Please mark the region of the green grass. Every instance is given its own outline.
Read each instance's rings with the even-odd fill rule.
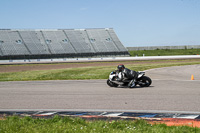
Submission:
[[[87,121],[83,119],[79,118],[62,117],[58,116],[54,116],[54,117],[49,119],[39,118],[35,118],[27,117],[21,118],[17,116],[11,116],[13,117],[8,117],[4,120],[0,120],[0,133],[62,133],[115,133],[123,133],[121,132],[130,133],[181,133],[185,133],[200,132],[200,128],[194,128],[186,126],[167,126],[164,124],[156,124],[152,125],[147,122],[148,121],[142,120],[127,120],[105,121],[97,120]]]
[[[175,55],[200,55],[200,49],[170,49],[172,50],[168,49],[158,49],[156,50],[143,50],[133,51],[129,51],[130,55],[133,56],[143,56],[144,53],[145,55],[146,56],[160,56]]]
[[[94,79],[107,79],[110,72],[116,69],[116,66],[101,66],[95,67],[97,66],[92,66],[90,67],[68,68],[64,69],[52,70],[29,71],[18,72],[0,73],[0,81],[22,81],[41,80],[75,80]],[[127,62],[121,62],[124,63],[126,67],[136,71],[141,71],[150,69],[155,68],[165,67],[174,66],[187,65],[200,64],[200,61],[198,60],[186,60],[182,61],[178,60],[170,60],[169,62],[165,61],[142,61],[141,63],[135,62],[135,64],[133,65],[126,65]],[[5,67],[7,66],[3,66],[1,67]]]

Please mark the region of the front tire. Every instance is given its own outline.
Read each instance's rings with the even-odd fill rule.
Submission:
[[[107,85],[111,87],[117,87],[119,85],[112,82],[108,79],[107,81]]]
[[[149,87],[151,85],[152,81],[149,77],[145,76],[144,76],[140,78],[139,81],[139,85],[142,87]]]

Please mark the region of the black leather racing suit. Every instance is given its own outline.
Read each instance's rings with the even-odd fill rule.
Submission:
[[[124,70],[123,68],[122,75],[122,81],[124,79],[135,80],[136,80],[136,79],[138,75],[136,71],[131,70],[127,68],[125,68]]]
[[[123,69],[120,76],[119,75],[120,79],[119,77],[118,81],[122,81],[122,82],[126,80],[130,80],[129,84],[127,85],[130,86],[133,84],[134,81],[134,84],[138,76],[138,73],[135,71],[131,70],[127,68],[126,68],[124,69]]]

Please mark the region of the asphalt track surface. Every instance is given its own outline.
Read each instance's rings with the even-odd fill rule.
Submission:
[[[132,89],[123,87],[113,88],[106,85],[106,80],[73,80],[51,81],[31,81],[9,82],[0,82],[0,110],[4,110],[8,111],[15,110],[45,110],[86,111],[121,111],[156,112],[200,112],[200,65],[194,65],[190,66],[179,66],[154,69],[146,71],[146,75],[152,78],[153,84],[149,87],[144,88],[138,87]],[[191,75],[194,75],[194,80],[191,80]]]

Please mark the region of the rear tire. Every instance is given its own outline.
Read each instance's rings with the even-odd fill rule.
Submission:
[[[119,85],[112,82],[108,79],[107,81],[107,85],[111,87],[117,87]]]
[[[141,77],[139,80],[140,84],[138,84],[142,87],[149,87],[151,85],[152,81],[149,77],[145,76]]]

